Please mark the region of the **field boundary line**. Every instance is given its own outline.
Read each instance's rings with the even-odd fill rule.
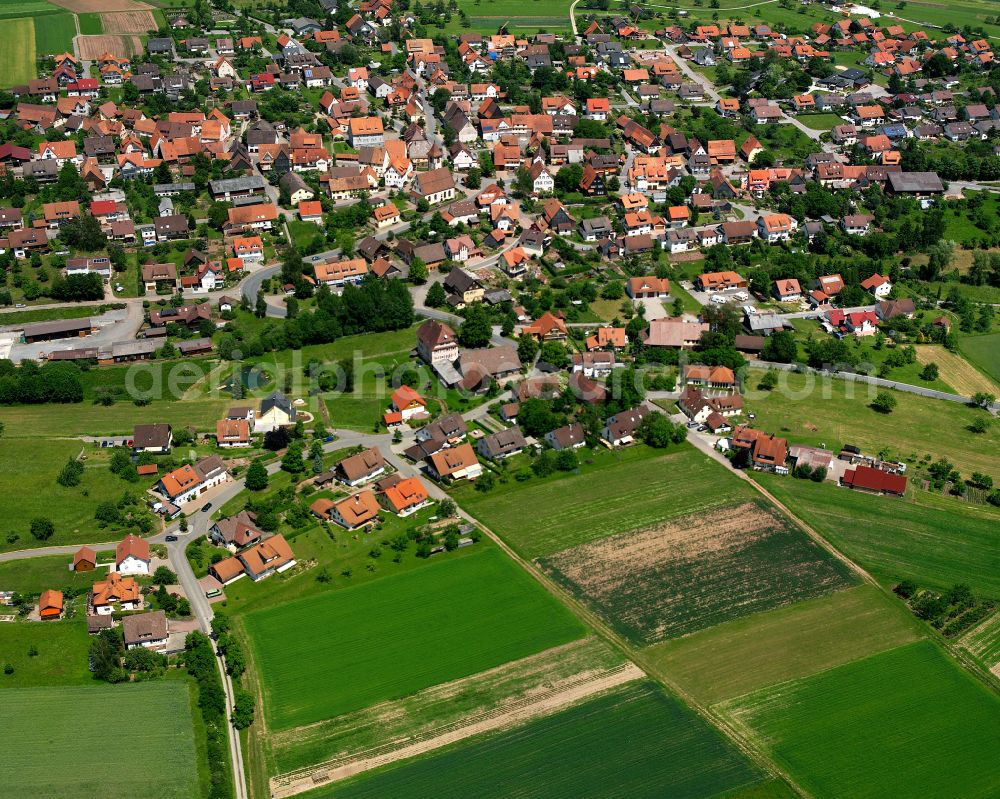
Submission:
[[[572,610],[599,635],[641,669],[680,698],[698,715],[716,729],[721,731],[734,746],[766,775],[781,778],[801,797],[812,797],[798,783],[752,740],[738,732],[726,719],[698,700],[665,674],[647,657],[633,647],[589,608],[552,579],[537,565],[521,556],[490,528],[459,506],[459,515],[478,525],[495,544],[525,570],[548,591]]]
[[[336,759],[274,777],[270,779],[271,796],[277,799],[288,797],[408,758],[423,754],[483,733],[500,731],[555,712],[597,694],[645,677],[645,673],[630,660],[613,668],[594,673],[590,671],[570,677],[557,687],[540,695],[517,698],[481,714],[459,719],[409,739],[402,741],[393,741],[350,757]]]

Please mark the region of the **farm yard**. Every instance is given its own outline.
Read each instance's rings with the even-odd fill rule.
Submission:
[[[642,445],[615,452],[600,450],[582,455],[579,473],[559,473],[542,480],[534,478],[525,482],[510,481],[488,493],[478,492],[466,485],[453,490],[455,500],[527,558],[536,558],[614,534],[644,528],[665,518],[696,513],[708,513],[713,509],[751,496],[751,491],[741,480],[704,455],[686,446],[668,455]],[[533,524],[524,524],[524,508],[531,508]]]
[[[802,679],[785,683],[739,698],[722,709],[748,735],[762,743],[805,790],[817,797],[957,796],[984,797],[1000,794],[1000,761],[994,755],[1000,743],[1000,697],[952,662],[933,643],[925,641],[911,644]]]
[[[905,498],[895,499],[858,493],[829,484],[757,474],[755,478],[782,503],[845,554],[887,585],[893,585],[903,579],[911,579],[921,586],[944,590],[957,583],[966,583],[976,592],[991,598],[1000,598],[1000,554],[996,545],[996,531],[1000,525],[1000,512],[989,506],[978,506],[921,491],[913,491]]]
[[[525,573],[494,548],[453,562],[443,561],[409,573],[247,614],[243,623],[251,642],[269,726],[276,730],[317,722],[388,700],[400,698],[442,682],[458,679],[583,637],[584,628]]]
[[[740,795],[738,789],[763,784],[763,776],[715,732],[690,711],[650,682],[636,682],[500,735],[484,737],[446,751],[340,785],[322,788],[309,795],[311,799],[369,799],[421,797],[499,799],[516,796],[525,799],[578,799],[582,797],[628,796],[637,799],[669,796],[674,799]],[[772,797],[789,795],[775,790],[765,794]]]
[[[738,619],[652,648],[646,653],[659,669],[702,703],[710,705],[777,683],[810,675],[914,640],[923,633],[921,626],[900,604],[886,597],[870,585],[865,584],[775,610]]]
[[[5,795],[31,797],[35,799],[87,799],[110,792],[119,796],[144,795],[155,785],[155,795],[163,799],[187,799],[200,793],[188,683],[180,680],[130,685],[26,688],[2,690],[0,721],[11,743],[0,760],[0,778]],[[122,734],[115,722],[127,718],[128,734]]]
[[[996,466],[996,454],[1000,449],[1000,425],[993,424],[986,433],[979,434],[968,430],[971,423],[984,412],[958,403],[945,402],[902,392],[892,392],[898,404],[891,414],[880,414],[869,406],[874,397],[868,386],[836,378],[788,373],[779,377],[788,390],[776,390],[746,404],[756,415],[755,427],[776,432],[790,442],[816,446],[822,442],[833,448],[848,442],[874,454],[884,449],[906,461],[912,461],[929,453],[934,459],[945,456],[961,471],[967,474],[973,471],[991,472]]]
[[[594,608],[610,625],[635,645],[645,645],[692,633],[737,617],[821,595],[851,584],[855,579],[846,566],[829,555],[784,517],[763,502],[747,502],[714,509],[711,513],[679,517],[644,530],[605,538],[541,559],[539,564],[561,585]]]

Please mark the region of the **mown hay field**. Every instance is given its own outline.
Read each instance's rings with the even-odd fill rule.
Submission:
[[[0,782],[3,795],[48,799],[89,799],[101,795],[128,796],[154,796],[163,799],[190,799],[200,793],[188,683],[183,680],[134,684],[12,689],[1,692],[0,721],[8,742],[0,762]]]
[[[89,36],[83,35],[75,37],[81,56],[84,60],[94,60],[100,57],[104,52],[109,52],[118,57],[134,56],[143,52],[142,40],[137,36],[110,34],[105,34],[97,36]]]
[[[662,672],[701,702],[710,705],[784,681],[804,677],[914,640],[921,635],[919,624],[905,608],[867,583],[822,597],[733,621],[678,639],[660,644],[647,651],[648,656]]]
[[[554,579],[590,606],[609,624],[636,645],[646,645],[692,633],[728,620],[829,593],[856,581],[849,568],[828,554],[788,520],[762,501],[741,503],[692,516],[676,518],[641,531],[614,536],[570,549],[540,560],[540,564]]]
[[[997,545],[996,531],[1000,525],[1000,512],[991,506],[972,505],[946,496],[911,490],[906,498],[892,498],[868,495],[822,483],[759,474],[754,477],[794,513],[832,543],[835,547],[888,586],[907,578],[929,588],[946,589],[957,583],[967,583],[976,592],[992,598],[1000,598],[1000,549]]]
[[[402,799],[432,797],[439,799],[510,799],[587,799],[591,797],[628,797],[632,799],[700,799],[725,795],[762,782],[761,774],[699,717],[650,682],[640,681],[500,735],[481,738],[443,752],[340,785],[333,785],[308,794],[311,799]]]
[[[157,29],[157,23],[151,11],[145,10],[141,11],[126,11],[102,14],[103,33],[118,34],[146,33]]]
[[[264,701],[269,727],[278,730],[328,719],[387,700],[398,699],[436,684],[464,677],[582,637],[586,631],[572,615],[499,550],[488,549],[459,560],[438,562],[413,572],[247,614],[245,624],[255,655],[255,662],[264,690]]]
[[[5,88],[26,82],[37,77],[36,70],[36,50],[33,17],[0,18],[0,88]],[[0,12],[5,10],[0,6]]]
[[[724,713],[758,740],[806,791],[816,797],[851,797],[858,799],[911,796],[936,797],[994,797],[1000,794],[1000,697],[955,664],[935,644],[923,640],[803,679],[785,683],[748,695],[722,707]]]
[[[738,477],[687,445],[681,449],[665,455],[641,445],[621,452],[600,451],[580,456],[594,461],[592,465],[584,464],[578,473],[562,473],[541,480],[536,478],[520,483],[513,480],[484,494],[465,486],[455,492],[458,503],[527,558],[536,558],[618,533],[644,528],[664,519],[695,513],[711,514],[715,508],[752,496],[752,491]]]
[[[987,669],[1000,676],[1000,612],[997,612],[971,630],[960,639],[959,645],[971,654]]]

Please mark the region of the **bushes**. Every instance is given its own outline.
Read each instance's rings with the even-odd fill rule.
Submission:
[[[230,799],[233,795],[228,748],[228,735],[225,711],[225,695],[216,664],[216,658],[209,639],[201,632],[192,632],[186,638],[183,659],[188,671],[195,679],[198,685],[198,705],[202,715],[206,731],[206,745],[208,766],[210,771],[210,784],[209,799]]]

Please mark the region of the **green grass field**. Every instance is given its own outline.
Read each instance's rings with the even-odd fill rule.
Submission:
[[[23,17],[30,17],[51,14],[63,13],[65,9],[43,0],[0,0],[0,18]]]
[[[751,496],[750,491],[739,479],[705,456],[686,446],[666,455],[642,445],[618,452],[597,451],[594,455],[581,455],[583,463],[579,474],[561,473],[542,480],[535,478],[522,483],[512,480],[485,494],[463,485],[453,492],[458,503],[528,558],[536,558],[610,535],[640,529],[667,518],[709,510]],[[532,522],[525,525],[525,512],[529,508]]]
[[[1000,383],[1000,333],[993,333],[987,335],[963,337],[959,340],[959,348],[962,354],[975,366],[994,380]]]
[[[609,797],[692,799],[722,796],[762,781],[758,772],[696,715],[651,683],[639,682],[496,736],[484,738],[338,786],[321,789],[309,794],[314,799],[357,799],[425,797],[495,799],[583,799]]]
[[[583,627],[524,572],[497,550],[486,550],[460,560],[435,563],[414,572],[248,614],[244,622],[256,655],[255,662],[265,689],[265,706],[271,728],[281,729],[323,720],[389,699],[397,699],[441,682],[457,679],[583,636]]]
[[[81,484],[75,487],[63,487],[55,481],[68,458],[77,456],[85,446],[82,442],[63,439],[42,439],[32,440],[11,437],[8,432],[0,442],[0,514],[4,520],[3,535],[0,539],[0,551],[25,548],[89,542],[112,540],[120,537],[118,533],[98,530],[93,519],[98,503],[108,499],[118,499],[125,490],[141,491],[141,484],[128,483],[110,472],[106,454],[87,445],[87,459]],[[54,522],[55,534],[45,542],[37,542],[29,533],[30,520],[36,517],[48,517]],[[6,539],[15,533],[21,538],[12,542]]]
[[[37,594],[46,589],[63,589],[69,586],[84,593],[99,579],[105,579],[108,571],[102,570],[76,573],[68,568],[73,558],[63,554],[12,561],[0,562],[0,590],[16,591],[22,593]],[[114,552],[103,552],[98,555],[99,562],[102,557],[110,561],[114,560]]]
[[[0,88],[5,88],[26,82],[37,77],[36,68],[35,30],[34,21],[31,17],[13,18],[4,18],[5,7],[0,7]]]
[[[1000,761],[994,756],[1000,743],[1000,697],[963,671],[930,642],[918,642],[816,675],[745,696],[725,708],[738,724],[759,740],[809,793],[818,797],[854,797],[858,799],[893,796],[990,797],[1000,794]]]
[[[842,117],[833,113],[812,113],[810,114],[799,114],[796,118],[806,126],[814,130],[828,131],[844,122]]]
[[[929,453],[935,459],[946,456],[963,474],[973,471],[994,472],[996,465],[996,454],[1000,449],[1000,425],[993,424],[986,434],[975,434],[967,428],[982,411],[961,405],[899,392],[892,392],[899,404],[891,414],[880,414],[869,407],[874,395],[867,385],[834,378],[789,373],[780,375],[779,388],[758,399],[748,400],[747,407],[756,414],[755,427],[783,436],[793,443],[816,445],[823,441],[831,450],[845,443],[854,444],[873,454],[884,448],[909,463]]]
[[[947,498],[916,491],[902,499],[872,496],[825,484],[759,474],[754,477],[777,498],[842,552],[888,585],[908,577],[923,586],[944,589],[958,582],[970,584],[974,591],[1000,599],[1000,552],[996,544],[996,531],[1000,525],[1000,513],[988,506],[972,506]]]
[[[101,14],[97,13],[82,13],[78,15],[81,33],[83,35],[99,35],[103,34],[103,23]]]
[[[482,0],[459,0],[458,5],[468,16],[470,25],[469,30],[493,34],[506,23],[510,32],[533,33],[543,30],[551,32],[566,31],[570,30],[569,11],[571,0],[530,0],[530,2],[518,2],[518,0],[497,0],[493,2],[482,2]],[[446,27],[450,31],[466,31],[461,25],[457,12]],[[578,15],[578,25],[583,15]]]
[[[72,14],[66,13],[52,14],[36,19],[35,26],[36,53],[40,56],[73,51],[73,39],[76,34],[76,29]]]
[[[757,614],[658,645],[647,653],[662,671],[699,701],[709,705],[784,681],[804,677],[914,640],[922,633],[919,624],[901,604],[886,597],[874,587],[866,584],[765,613]]]
[[[163,799],[189,799],[199,793],[194,736],[186,680],[129,685],[31,688],[5,691],[0,706],[0,722],[14,746],[8,746],[0,763],[0,777],[5,795],[31,797],[35,799],[86,799],[109,792],[119,796],[148,795],[150,790]],[[128,734],[110,734],[112,718],[127,720]]]
[[[94,680],[88,669],[89,638],[85,621],[80,618],[45,623],[35,622],[0,623],[0,660],[13,666],[15,671],[10,675],[1,675],[0,690],[41,686],[90,684]],[[33,645],[38,651],[37,657],[28,654]],[[0,716],[2,712],[3,702],[0,702]]]
[[[692,633],[732,619],[822,595],[854,583],[855,579],[847,567],[828,554],[783,516],[761,501],[716,509],[709,513],[676,519],[651,530],[620,535],[587,544],[539,560],[542,567],[570,592],[593,607],[601,617],[636,645],[649,644]]]
[[[461,726],[503,711],[523,702],[525,697],[533,696],[574,679],[598,678],[621,666],[626,658],[594,635],[467,678],[432,687],[393,703],[384,703],[324,722],[271,735],[269,739],[274,757],[274,771],[279,774],[336,760],[343,762],[393,742],[422,739],[437,734],[447,726]]]

